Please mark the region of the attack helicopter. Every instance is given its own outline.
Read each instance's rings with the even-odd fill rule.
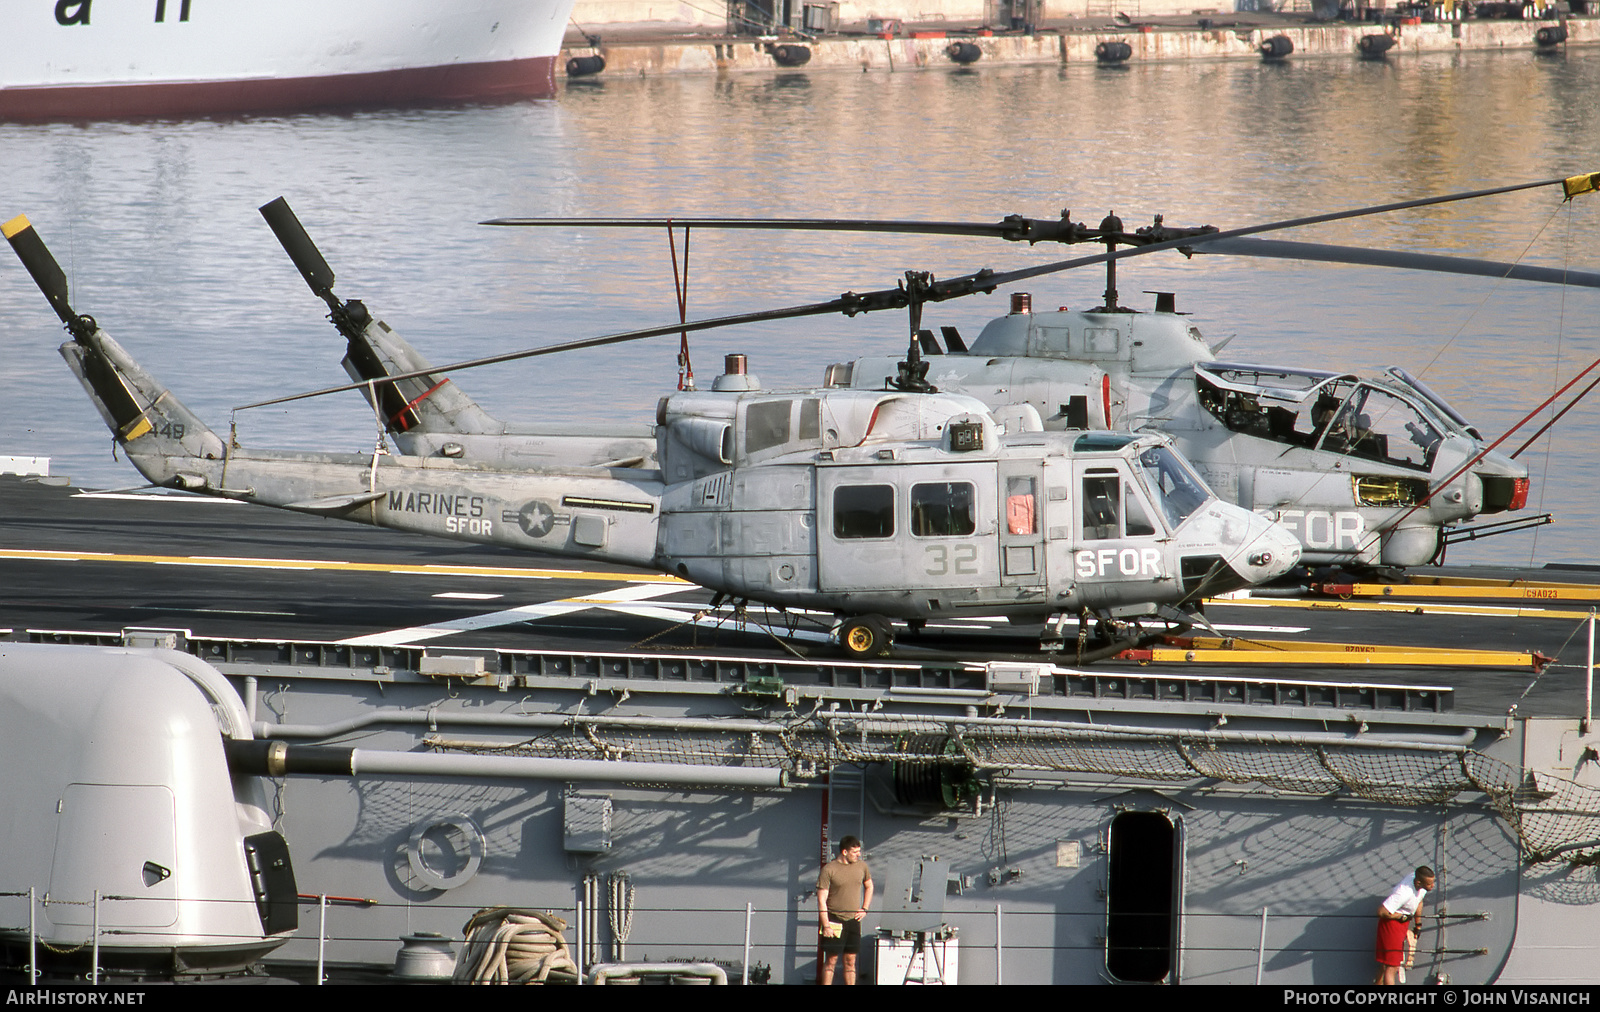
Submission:
[[[931,302],[1071,268],[1105,263],[1106,287],[1102,305],[1083,311],[1034,312],[1030,294],[1013,292],[1010,313],[990,322],[969,346],[955,328],[942,327],[943,343],[928,329],[917,334],[930,385],[975,396],[1000,418],[1021,418],[1046,430],[1128,430],[1166,433],[1223,499],[1272,518],[1296,533],[1306,563],[1360,568],[1423,566],[1439,557],[1450,524],[1524,508],[1530,486],[1526,467],[1498,450],[1455,409],[1418,379],[1395,367],[1382,376],[1220,360],[1197,327],[1178,311],[1172,293],[1158,293],[1153,313],[1139,313],[1119,301],[1116,273],[1118,260],[1161,250],[1341,262],[1600,287],[1600,275],[1441,256],[1245,238],[1253,233],[1543,186],[1562,185],[1567,197],[1594,190],[1600,173],[1396,203],[1226,231],[1210,226],[1175,229],[1161,221],[1130,231],[1112,214],[1095,227],[1063,215],[1057,220],[1009,216],[996,224],[806,219],[495,219],[484,224],[552,226],[807,229],[993,237],[1015,242],[1105,245],[1105,254],[1001,274],[979,272],[923,294]],[[828,367],[824,377],[827,388],[882,389],[893,384],[901,366],[893,357],[865,357]],[[861,311],[845,297],[841,312]]]
[[[737,355],[708,391],[684,391],[661,399],[655,422],[657,468],[518,463],[448,454],[337,454],[249,449],[215,433],[136,362],[93,318],[73,310],[62,270],[26,217],[17,217],[2,230],[71,335],[60,351],[133,466],[158,486],[385,527],[574,558],[649,568],[690,580],[725,598],[835,613],[838,641],[853,656],[872,657],[888,651],[895,619],[916,623],[956,615],[986,614],[1041,622],[1075,613],[1108,630],[1147,616],[1183,625],[1202,596],[1272,580],[1298,564],[1299,546],[1280,525],[1218,499],[1164,436],[1097,432],[1007,431],[975,398],[928,389],[911,362],[900,388],[766,392]],[[591,346],[634,336],[612,335],[553,347]]]

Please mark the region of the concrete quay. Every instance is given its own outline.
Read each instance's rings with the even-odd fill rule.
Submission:
[[[606,67],[599,77],[790,71],[772,55],[775,47],[802,45],[811,51],[803,70],[847,70],[875,73],[946,69],[957,66],[946,52],[954,41],[972,43],[982,54],[973,66],[1096,63],[1096,47],[1105,42],[1125,42],[1132,50],[1127,63],[1182,60],[1261,59],[1259,48],[1265,39],[1282,34],[1294,43],[1291,59],[1313,57],[1359,58],[1362,37],[1386,32],[1396,39],[1386,58],[1429,53],[1506,50],[1536,51],[1535,32],[1557,22],[1513,19],[1380,25],[1356,22],[1316,23],[1282,18],[1213,15],[1209,19],[1170,17],[1122,25],[1103,19],[1086,19],[1030,34],[976,34],[976,29],[909,27],[905,35],[887,39],[863,34],[806,39],[699,36],[670,38],[604,37],[597,50],[570,36],[561,54],[561,68],[570,58],[603,55]],[[1567,47],[1600,44],[1600,17],[1567,18]]]

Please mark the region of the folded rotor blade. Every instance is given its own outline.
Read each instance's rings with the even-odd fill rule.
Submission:
[[[72,326],[78,318],[70,306],[67,280],[63,271],[25,215],[19,215],[0,227],[22,262],[63,323]]]
[[[1243,238],[1195,240],[1192,251],[1197,254],[1220,254],[1339,263],[1459,274],[1585,287],[1600,287],[1600,273],[1531,266],[1468,258],[1344,246]]]
[[[335,280],[335,274],[283,197],[281,196],[259,208],[260,213],[272,229],[313,292],[332,306],[338,305],[331,293]]]

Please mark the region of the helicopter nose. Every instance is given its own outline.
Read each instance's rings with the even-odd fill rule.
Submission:
[[[1290,531],[1274,521],[1250,512],[1250,518],[1241,547],[1232,560],[1232,566],[1239,575],[1253,585],[1265,583],[1286,573],[1299,563],[1302,549],[1298,540]]]

